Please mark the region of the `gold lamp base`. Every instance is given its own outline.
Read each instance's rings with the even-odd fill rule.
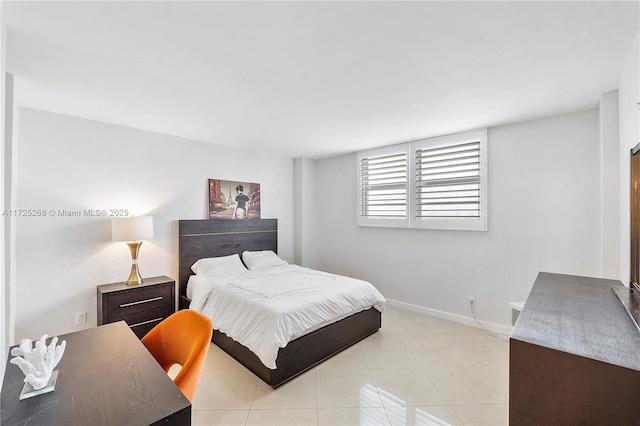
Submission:
[[[139,249],[143,241],[126,242],[130,249],[132,258],[132,265],[130,274],[128,278],[124,283],[128,286],[133,286],[142,284],[143,280],[139,272],[137,261]]]

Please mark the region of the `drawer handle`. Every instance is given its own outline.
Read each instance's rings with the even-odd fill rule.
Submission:
[[[140,304],[147,303],[155,301],[161,300],[164,298],[161,296],[159,297],[158,297],[147,299],[129,303],[121,304],[118,306],[121,308],[132,306]]]
[[[130,328],[136,327],[138,326],[145,325],[150,323],[162,321],[163,319],[163,317],[159,317],[154,319],[142,322],[137,323],[132,325],[130,325]]]

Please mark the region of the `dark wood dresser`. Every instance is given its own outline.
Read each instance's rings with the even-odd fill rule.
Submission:
[[[104,284],[97,287],[97,324],[100,325],[124,320],[138,337],[141,338],[156,325],[175,311],[175,281],[167,276],[145,278],[143,284],[135,286],[128,286],[123,283]]]
[[[640,425],[640,334],[623,306],[613,291],[612,286],[623,286],[619,281],[548,273],[540,273],[510,336],[509,425],[552,425],[569,424],[592,425]]]

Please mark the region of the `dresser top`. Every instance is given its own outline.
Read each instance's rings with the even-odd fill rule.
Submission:
[[[628,313],[613,291],[611,286],[622,286],[621,281],[540,272],[530,294],[511,334],[512,339],[534,344],[635,370],[640,370],[640,335]]]

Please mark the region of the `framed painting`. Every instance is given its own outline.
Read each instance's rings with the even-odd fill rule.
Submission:
[[[260,201],[260,184],[256,183],[233,181],[214,179],[209,179],[209,219],[257,219],[261,218]]]

